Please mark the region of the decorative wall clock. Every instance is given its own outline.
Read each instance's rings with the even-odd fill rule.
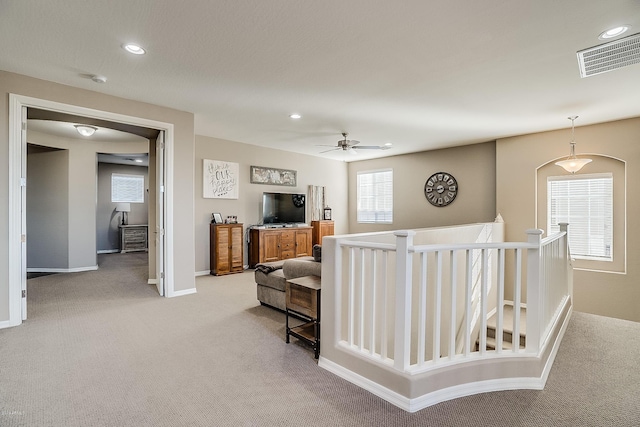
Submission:
[[[294,205],[294,206],[299,208],[304,206],[305,202],[305,196],[300,194],[293,194],[292,197],[292,201]]]
[[[447,206],[455,200],[458,190],[458,185],[456,179],[451,174],[444,172],[436,172],[426,181],[424,188],[424,193],[426,198],[433,206],[440,207]]]

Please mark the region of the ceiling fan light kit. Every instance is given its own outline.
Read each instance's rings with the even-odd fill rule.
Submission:
[[[579,116],[572,116],[567,118],[572,121],[572,138],[570,144],[570,155],[565,159],[561,161],[556,162],[555,164],[563,168],[568,172],[574,174],[580,170],[587,164],[591,162],[593,159],[585,158],[578,158],[575,153],[575,145],[576,145],[574,136],[575,132],[574,122]]]

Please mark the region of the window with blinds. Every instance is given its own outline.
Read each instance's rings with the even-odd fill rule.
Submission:
[[[559,223],[569,223],[569,245],[572,256],[576,258],[609,261],[613,261],[613,174],[607,173],[575,176],[549,177],[547,181],[548,185],[548,217],[549,234],[559,231]]]
[[[357,177],[357,222],[362,223],[392,223],[393,219],[393,172],[391,168],[386,170],[358,172]]]
[[[113,173],[111,181],[111,202],[140,203],[144,203],[144,175],[137,175],[119,174]]]

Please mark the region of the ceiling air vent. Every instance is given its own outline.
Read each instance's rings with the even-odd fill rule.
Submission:
[[[577,53],[581,77],[583,78],[611,71],[634,64],[640,63],[640,33],[638,33],[621,39],[579,51]]]

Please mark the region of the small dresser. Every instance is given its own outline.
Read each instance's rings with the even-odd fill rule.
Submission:
[[[120,249],[121,253],[124,253],[138,251],[148,251],[148,225],[119,225],[120,233]]]

